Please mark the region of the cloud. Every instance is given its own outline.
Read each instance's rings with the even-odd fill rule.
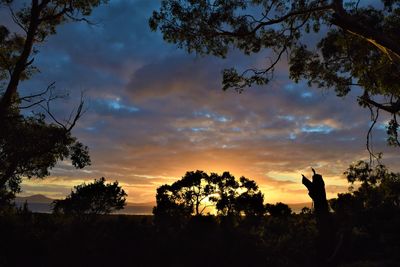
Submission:
[[[229,171],[238,177],[243,175],[256,180],[270,202],[280,201],[293,203],[310,201],[306,191],[300,182],[301,173],[310,175],[310,167],[314,167],[324,175],[330,197],[347,188],[345,179],[340,175],[352,161],[368,157],[365,147],[365,138],[369,125],[369,113],[357,105],[356,97],[360,92],[353,92],[343,99],[336,97],[334,92],[307,87],[304,82],[294,83],[288,79],[287,66],[283,61],[276,70],[275,79],[267,86],[248,88],[241,95],[233,90],[221,91],[221,72],[224,68],[257,65],[265,63],[265,52],[249,58],[233,51],[227,59],[189,55],[164,42],[159,33],[151,33],[146,22],[152,11],[159,3],[155,1],[110,1],[109,5],[96,9],[91,19],[99,24],[92,26],[80,23],[70,23],[60,27],[57,34],[38,47],[41,51],[34,60],[42,72],[23,84],[24,92],[43,88],[53,81],[57,81],[57,88],[70,90],[70,98],[54,103],[55,114],[61,118],[66,117],[79,99],[81,90],[85,91],[88,110],[72,133],[89,146],[93,165],[80,172],[68,165],[60,164],[52,170],[52,176],[33,185],[24,182],[26,190],[30,192],[38,191],[59,196],[66,193],[66,186],[70,188],[78,182],[89,181],[102,176],[120,181],[128,193],[130,202],[153,202],[157,186],[180,178],[186,171],[199,169],[209,172]],[[377,151],[383,151],[389,165],[396,168],[399,157],[397,151],[384,145],[385,128],[374,130],[374,145]]]

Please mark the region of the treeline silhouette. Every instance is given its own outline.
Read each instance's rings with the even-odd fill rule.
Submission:
[[[26,207],[2,209],[0,220],[0,266],[211,266],[400,266],[400,230],[400,174],[391,172],[382,165],[371,167],[367,162],[359,162],[349,167],[345,174],[351,186],[349,193],[339,194],[337,198],[326,201],[323,177],[315,172],[310,180],[304,176],[303,180],[314,203],[313,210],[304,208],[300,214],[294,214],[285,203],[264,204],[263,195],[255,182],[244,177],[237,179],[227,172],[220,174],[207,174],[201,171],[188,172],[178,181],[170,185],[164,185],[158,188],[153,216],[109,215],[97,212],[84,212],[43,214],[31,213]],[[85,186],[101,188],[108,188],[103,178]],[[120,197],[124,198],[124,193],[115,182],[112,191],[118,191]],[[78,193],[78,188],[86,187],[81,185],[66,199]]]

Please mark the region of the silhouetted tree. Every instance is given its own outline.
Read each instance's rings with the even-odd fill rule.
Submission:
[[[395,240],[399,238],[397,226],[400,218],[400,173],[391,172],[383,165],[379,165],[372,167],[368,162],[360,161],[351,165],[344,174],[351,185],[349,193],[344,193],[338,194],[338,197],[329,201],[331,207],[334,212],[334,218],[339,226],[337,248],[335,251],[339,256],[338,258],[360,258],[359,254],[366,254],[368,259],[371,255],[382,255],[371,261],[379,261],[374,265],[381,266],[398,265],[393,263],[386,263],[386,258],[390,258],[394,256],[387,247],[397,246]],[[392,238],[387,239],[388,235]]]
[[[288,205],[281,202],[279,202],[275,204],[266,204],[265,207],[266,210],[270,216],[276,217],[285,218],[291,215],[292,214],[292,210],[291,209]]]
[[[226,57],[230,49],[237,49],[248,55],[270,50],[273,54],[264,68],[251,67],[243,72],[234,68],[223,70],[223,89],[234,88],[240,91],[254,84],[261,85],[266,84],[272,79],[275,66],[287,55],[289,66],[289,77],[296,82],[306,79],[309,85],[315,85],[322,88],[333,88],[339,96],[346,96],[355,86],[364,90],[357,100],[362,107],[376,108],[388,112],[392,118],[387,125],[388,141],[389,145],[399,145],[397,138],[398,123],[396,118],[400,111],[399,71],[400,63],[399,27],[400,23],[399,15],[400,7],[398,1],[381,0],[379,4],[374,5],[364,4],[359,1],[346,1],[340,0],[322,1],[308,0],[304,1],[240,0],[214,1],[168,0],[162,0],[160,11],[154,11],[149,23],[152,30],[160,29],[166,42],[174,43],[190,52],[201,54],[211,54],[218,57]]]
[[[190,207],[191,207],[195,215],[200,215],[204,212],[208,205],[204,203],[207,198],[214,193],[214,187],[211,183],[210,179],[208,175],[202,171],[197,171],[195,172],[187,172],[184,177],[180,180],[174,183],[171,187],[179,189],[175,191],[180,200]]]
[[[164,185],[157,188],[156,201],[156,205],[153,209],[154,219],[155,224],[162,227],[172,226],[173,227],[180,227],[184,225],[188,220],[193,212],[193,208],[190,204],[186,203],[180,199],[178,191],[179,189],[170,185]]]
[[[322,266],[326,264],[333,251],[335,231],[333,228],[332,220],[329,212],[329,208],[328,203],[326,197],[325,185],[323,179],[321,175],[316,173],[314,169],[312,169],[313,172],[312,181],[311,181],[303,175],[302,182],[309,191],[309,195],[313,201],[314,207],[314,212],[317,223],[318,234],[317,245],[317,258],[316,260],[317,264]]]
[[[51,102],[63,96],[54,93],[54,82],[41,92],[33,92],[29,95],[19,96],[18,88],[20,81],[28,79],[38,70],[33,66],[34,56],[38,51],[35,45],[45,41],[48,36],[56,33],[57,26],[70,21],[87,21],[86,17],[90,14],[93,8],[107,1],[103,0],[33,0],[22,3],[12,0],[0,0],[0,8],[6,7],[10,11],[10,15],[19,29],[12,33],[7,26],[0,25],[0,121],[1,128],[0,135],[0,202],[7,203],[19,191],[19,187],[22,177],[37,177],[42,178],[49,174],[49,168],[53,167],[58,160],[62,160],[69,157],[77,168],[82,168],[90,163],[88,149],[71,135],[71,131],[83,112],[83,99],[79,105],[75,114],[71,114],[69,119],[62,123],[52,113],[50,106]],[[28,116],[26,111],[35,108],[35,116]],[[46,117],[52,119],[52,123],[46,122]],[[26,110],[22,115],[21,110]]]
[[[160,222],[164,220],[175,221],[179,225],[192,215],[202,215],[206,209],[214,204],[218,213],[225,216],[239,216],[244,215],[249,217],[256,216],[262,216],[264,213],[263,196],[255,182],[244,177],[237,181],[229,172],[225,172],[221,175],[213,173],[208,175],[202,171],[187,172],[183,178],[170,185],[164,185],[158,188],[156,197],[157,205],[153,210],[156,222]]]
[[[214,193],[214,187],[211,183],[210,177],[202,171],[198,170],[194,172],[188,172],[179,180],[170,185],[163,185],[157,189],[156,202],[157,207],[154,207],[153,212],[157,220],[171,220],[174,216],[176,219],[181,218],[187,218],[192,214],[199,215],[203,214],[208,205],[204,201]]]
[[[0,77],[1,81],[8,80],[5,91],[0,100],[0,115],[2,115],[13,105],[18,105],[21,100],[18,95],[18,86],[20,81],[29,78],[36,69],[32,65],[34,60],[30,57],[38,51],[33,47],[38,43],[43,42],[48,36],[56,33],[57,26],[70,21],[88,21],[85,17],[89,15],[94,7],[106,2],[106,0],[30,0],[30,4],[22,5],[13,5],[15,0],[0,0],[0,6],[6,6],[11,10],[10,14],[17,26],[19,26],[21,31],[11,34],[8,28],[4,25],[0,25],[0,49],[2,59],[0,65]],[[14,9],[19,7],[19,11]]]
[[[106,184],[104,176],[92,183],[86,184],[85,183],[74,187],[74,191],[63,200],[55,200],[53,203],[53,213],[60,213],[68,215],[101,214],[108,214],[116,210],[124,209],[127,195],[117,181]]]
[[[311,181],[306,177],[303,174],[302,181],[303,185],[308,189],[309,193],[309,195],[313,201],[314,205],[314,208],[317,218],[321,219],[326,217],[329,213],[329,208],[328,203],[326,197],[325,185],[322,176],[316,173],[314,169],[312,169],[313,172],[312,181]]]
[[[239,178],[240,183],[239,188],[240,193],[237,198],[238,208],[246,217],[258,217],[263,216],[265,212],[264,204],[264,197],[255,181],[248,179],[244,177]]]
[[[358,163],[352,164],[344,174],[351,185],[352,193],[339,194],[337,199],[330,200],[331,206],[334,211],[338,213],[349,213],[363,210],[376,209],[396,209],[400,208],[400,173],[390,172],[384,165],[380,164],[373,167],[368,163],[364,161],[359,161]]]
[[[337,198],[331,199],[329,200],[330,208],[334,211],[335,215],[340,223],[344,225],[351,224],[355,224],[357,219],[354,219],[364,210],[363,203],[352,194],[350,193],[341,193],[337,195]]]
[[[210,176],[212,181],[217,187],[217,194],[211,197],[211,201],[215,203],[217,211],[222,215],[226,216],[230,216],[239,215],[240,211],[237,201],[239,184],[236,180],[234,176],[233,176],[228,172],[224,172],[221,176],[213,172]]]
[[[20,190],[20,184],[23,178],[42,178],[49,175],[49,168],[53,167],[60,160],[71,158],[73,165],[77,168],[82,168],[90,164],[90,160],[87,147],[78,142],[75,137],[71,135],[70,131],[66,132],[65,129],[53,124],[47,124],[44,119],[44,116],[26,117],[19,115],[11,120],[7,120],[1,125],[2,129],[0,135],[0,202],[4,204],[10,201]]]
[[[253,181],[241,176],[238,182],[229,172],[225,172],[221,175],[215,174],[211,174],[211,179],[217,187],[216,194],[210,198],[216,204],[216,208],[219,214],[226,216],[238,216],[242,215],[251,216],[261,216],[264,214],[263,195],[259,190],[257,184]]]
[[[311,209],[307,207],[303,207],[300,212],[300,214],[307,215],[311,214],[312,212],[312,210]]]

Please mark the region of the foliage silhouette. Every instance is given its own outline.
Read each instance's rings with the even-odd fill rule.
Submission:
[[[269,215],[275,217],[280,217],[285,218],[291,215],[292,214],[292,210],[291,209],[288,205],[281,202],[279,202],[274,205],[275,204],[266,204],[265,207],[266,210]]]
[[[168,185],[164,185],[157,188],[156,200],[157,206],[153,207],[154,220],[156,224],[163,227],[170,226],[180,227],[185,224],[192,214],[193,208],[189,206],[185,203],[180,200],[175,201],[175,189]]]
[[[331,208],[339,215],[344,216],[369,211],[384,211],[390,214],[399,210],[400,210],[400,173],[391,172],[382,164],[372,167],[366,161],[359,161],[358,163],[352,164],[344,174],[346,175],[347,179],[352,185],[350,193],[343,194],[339,194],[337,199],[330,200]],[[356,186],[356,191],[354,188]]]
[[[289,77],[296,82],[305,79],[309,85],[334,89],[338,96],[345,96],[355,87],[361,88],[363,92],[358,99],[360,106],[382,110],[390,114],[391,118],[387,126],[388,141],[389,145],[399,145],[397,134],[399,126],[397,116],[400,110],[400,96],[398,75],[400,70],[399,19],[400,7],[398,1],[381,0],[379,5],[371,5],[356,1],[347,2],[342,0],[320,1],[309,0],[305,1],[237,0],[217,1],[163,0],[159,11],[154,11],[149,23],[152,30],[160,29],[166,42],[176,43],[179,47],[202,55],[209,54],[224,58],[231,49],[237,49],[248,55],[260,53],[264,50],[271,50],[273,57],[264,68],[251,67],[243,72],[234,68],[223,70],[223,89],[234,88],[241,92],[245,88],[255,84],[260,85],[267,84],[273,77],[274,70],[287,54],[289,66]],[[378,116],[378,111],[373,115]]]
[[[248,179],[244,177],[240,177],[239,181],[236,181],[234,176],[232,176],[229,172],[225,172],[221,175],[211,174],[211,178],[216,187],[216,194],[209,199],[215,203],[218,214],[226,216],[238,216],[242,215],[249,216],[262,216],[265,212],[263,204],[264,198],[255,181]]]
[[[399,203],[400,189],[400,173],[395,173],[390,171],[383,165],[379,165],[372,167],[366,162],[360,161],[351,165],[344,174],[351,185],[349,193],[338,194],[338,197],[329,201],[339,228],[340,245],[337,253],[342,261],[353,261],[360,262],[358,266],[371,264],[375,263],[376,266],[396,266],[399,261],[398,255],[394,255],[393,247],[398,247],[396,239],[400,238],[397,226],[400,221],[400,207]],[[368,253],[364,257],[360,256],[364,253]]]
[[[53,213],[61,213],[67,215],[104,214],[108,214],[116,210],[124,209],[127,193],[119,186],[117,181],[113,183],[105,184],[105,178],[103,177],[91,183],[85,185],[85,183],[74,187],[75,190],[63,200],[55,200],[53,203]]]
[[[107,2],[107,0],[63,0],[47,1],[31,0],[32,3],[21,6],[16,5],[14,0],[0,0],[0,7],[5,6],[9,9],[12,17],[17,26],[26,34],[15,33],[11,34],[8,28],[2,24],[0,27],[0,46],[2,58],[0,69],[0,77],[1,81],[8,80],[7,85],[0,101],[0,114],[2,115],[12,106],[18,104],[21,99],[18,95],[18,86],[20,81],[29,78],[35,72],[36,68],[32,66],[34,60],[29,58],[38,51],[33,47],[37,44],[44,41],[48,36],[56,33],[57,26],[70,21],[88,21],[86,17],[90,14],[93,8],[103,3]]]
[[[182,178],[171,185],[163,185],[157,189],[156,202],[157,207],[154,207],[153,212],[156,224],[162,224],[166,222],[173,222],[172,225],[180,225],[186,223],[192,215],[200,216],[211,206],[215,206],[217,213],[223,216],[237,217],[243,215],[247,217],[252,217],[263,216],[265,211],[263,204],[263,195],[259,190],[255,182],[244,177],[241,177],[238,182],[229,172],[225,172],[221,175],[213,173],[209,175],[202,171],[198,171],[192,172],[187,172]]]
[[[332,223],[331,231],[337,235],[332,237],[334,260],[322,263],[318,255],[320,249],[326,249],[326,243],[321,246],[316,216],[307,210],[299,215],[294,213],[287,217],[270,215],[262,216],[257,221],[245,220],[235,224],[226,224],[224,220],[227,216],[200,215],[195,217],[195,204],[191,206],[186,223],[167,231],[160,231],[159,225],[152,224],[152,216],[107,215],[91,216],[92,220],[82,221],[79,217],[32,213],[22,210],[4,215],[0,214],[0,236],[1,266],[112,266],[116,265],[155,266],[277,266],[281,267],[300,266],[399,266],[400,258],[398,251],[400,244],[400,234],[398,227],[400,220],[400,212],[398,204],[400,174],[391,172],[383,166],[372,168],[364,163],[356,163],[346,172],[353,187],[344,199],[341,195],[335,200],[330,200],[332,211],[330,215]],[[363,180],[369,189],[378,192],[371,194],[362,187]],[[269,207],[286,206],[278,204]],[[222,179],[232,183],[231,179]],[[205,176],[201,171],[196,173]],[[219,187],[214,186],[216,193]],[[224,177],[232,177],[226,173]]]
[[[0,25],[0,124],[2,128],[0,132],[0,206],[8,205],[10,201],[20,189],[19,187],[22,177],[30,178],[35,177],[42,178],[48,175],[50,170],[58,161],[69,157],[75,167],[82,168],[90,164],[88,148],[76,140],[71,134],[71,130],[84,112],[82,98],[75,114],[71,113],[70,118],[63,123],[55,117],[50,108],[50,103],[63,96],[54,93],[54,83],[50,84],[43,92],[33,92],[26,96],[20,96],[18,89],[20,82],[29,78],[39,70],[33,65],[34,61],[33,57],[38,51],[36,45],[45,41],[48,36],[56,33],[56,29],[59,25],[71,21],[87,21],[86,17],[90,14],[93,8],[107,1],[103,0],[66,0],[44,1],[32,0],[22,5],[13,0],[0,0],[0,8],[6,7],[19,30],[12,32],[5,25]],[[34,111],[34,115],[26,115],[28,110]],[[46,117],[51,119],[53,123],[48,123]]]
[[[7,204],[20,190],[20,184],[23,177],[29,179],[33,177],[38,178],[42,178],[49,175],[49,168],[54,167],[57,161],[70,157],[73,165],[77,168],[82,168],[90,164],[90,159],[88,153],[88,148],[79,142],[68,132],[54,124],[47,124],[42,116],[26,117],[16,114],[12,120],[3,121],[0,137],[0,203]]]

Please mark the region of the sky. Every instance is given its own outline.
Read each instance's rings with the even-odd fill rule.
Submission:
[[[35,57],[35,64],[41,71],[20,85],[21,92],[38,92],[54,81],[59,92],[69,92],[70,96],[55,103],[52,107],[59,119],[66,118],[78,103],[80,94],[84,93],[87,111],[73,130],[73,134],[90,149],[92,165],[81,170],[74,169],[69,161],[60,162],[51,172],[51,176],[41,180],[23,180],[21,195],[44,194],[52,198],[60,198],[66,196],[74,186],[103,176],[110,181],[118,180],[128,194],[128,202],[145,203],[155,201],[156,188],[163,184],[172,183],[184,175],[186,171],[198,170],[221,173],[227,170],[237,177],[244,176],[256,181],[264,194],[266,202],[300,203],[310,201],[305,188],[301,183],[301,174],[311,177],[311,166],[324,176],[328,197],[335,197],[338,192],[346,192],[349,186],[343,173],[352,162],[370,157],[365,147],[367,133],[370,123],[369,111],[358,106],[356,99],[358,92],[353,92],[344,98],[339,98],[332,91],[308,87],[304,81],[296,84],[289,80],[287,65],[284,60],[278,65],[273,82],[265,86],[249,88],[240,94],[233,90],[223,91],[221,83],[223,68],[261,65],[268,62],[269,52],[263,51],[251,57],[241,55],[238,51],[231,51],[225,60],[209,56],[190,55],[172,44],[165,43],[160,32],[151,32],[148,26],[148,19],[159,4],[159,0],[111,0],[108,4],[97,8],[89,18],[96,24],[71,23],[60,26],[55,34],[36,48],[40,51]],[[375,151],[384,152],[384,163],[395,169],[400,156],[398,148],[386,147],[384,117],[373,131],[373,143]]]

